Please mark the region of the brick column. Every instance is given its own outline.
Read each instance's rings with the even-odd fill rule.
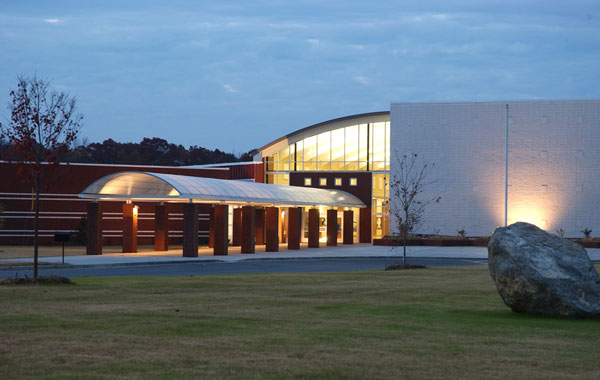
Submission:
[[[211,208],[209,214],[209,248],[214,248],[214,206],[211,206]]]
[[[343,213],[343,244],[353,244],[353,211],[351,210],[345,210]]]
[[[278,234],[279,220],[279,209],[276,207],[267,207],[265,210],[265,216],[266,242],[266,246],[265,250],[268,252],[277,252],[279,247],[279,238]]]
[[[100,202],[91,202],[87,204],[87,232],[86,251],[86,255],[102,255],[102,208]]]
[[[372,236],[371,225],[372,218],[370,206],[365,208],[361,208],[359,212],[359,243],[371,243],[371,238]]]
[[[199,229],[198,212],[198,205],[191,203],[185,203],[183,206],[183,257],[198,257],[198,233]]]
[[[301,222],[302,214],[302,208],[296,207],[290,207],[288,210],[289,213],[288,218],[288,250],[300,250],[300,245],[302,226]]]
[[[256,208],[255,211],[255,245],[265,245],[265,230],[264,226],[265,222],[265,208]]]
[[[241,246],[242,224],[242,209],[238,207],[233,209],[233,218],[232,239],[231,246]]]
[[[154,251],[168,251],[168,212],[166,204],[160,204],[155,206],[154,233]]]
[[[309,211],[308,234],[308,248],[319,248],[319,210],[316,208],[310,208]]]
[[[213,255],[228,255],[228,205],[215,204],[214,207],[214,240]]]
[[[241,235],[240,239],[241,249],[241,253],[255,253],[254,230],[255,221],[254,208],[253,206],[243,206],[241,209]]]
[[[137,211],[132,203],[125,203],[122,208],[123,216],[123,222],[122,229],[123,233],[122,242],[122,253],[137,253]]]
[[[327,209],[327,241],[326,246],[337,246],[337,234],[338,230],[337,217],[337,209]]]

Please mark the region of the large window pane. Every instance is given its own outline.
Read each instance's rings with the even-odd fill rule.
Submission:
[[[367,170],[368,150],[368,124],[361,124],[359,127],[359,170]]]
[[[282,185],[289,185],[289,174],[285,173],[287,174],[277,174],[275,180],[275,184]]]
[[[302,140],[295,143],[296,147],[296,153],[295,157],[296,163],[295,170],[299,171],[303,171],[303,140]]]
[[[330,158],[331,150],[331,140],[330,135],[331,135],[330,131],[318,134],[318,171],[330,171],[330,166],[331,156]]]
[[[344,149],[345,136],[344,135],[344,127],[336,130],[331,131],[331,161],[339,161],[343,162],[345,154]]]
[[[386,159],[385,157],[386,165],[386,170],[389,170],[390,155],[390,122],[386,122],[386,139],[385,143],[386,149]]]
[[[346,171],[354,171],[358,170],[358,162],[359,144],[358,135],[359,129],[358,125],[354,125],[345,128],[345,153]]]
[[[386,182],[384,174],[373,174],[372,178],[373,184],[372,195],[374,199],[379,198],[379,199],[383,199],[385,194],[385,182]]]
[[[386,122],[386,159],[385,170],[388,171],[390,170],[390,122]]]
[[[266,157],[266,171],[271,171],[275,170],[274,161],[274,155],[271,155]]]
[[[289,147],[286,147],[278,152],[278,157],[277,170],[280,171],[289,171]]]
[[[374,174],[372,177],[372,197],[373,195],[372,204],[373,222],[372,220],[373,234],[373,238],[380,238],[388,233],[387,220],[388,215],[384,214],[387,212],[386,191],[388,179],[388,175],[378,174]]]
[[[371,124],[372,134],[372,139],[371,152],[372,162],[385,162],[385,123],[381,122],[382,123],[375,123]]]
[[[304,147],[303,151],[304,159],[304,171],[312,171],[316,170],[316,164],[317,144],[317,140],[316,136],[312,136],[304,139]]]

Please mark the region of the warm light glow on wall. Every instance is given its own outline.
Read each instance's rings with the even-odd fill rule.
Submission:
[[[137,217],[138,213],[138,211],[139,207],[137,205],[133,207],[133,216],[136,217]]]
[[[552,232],[559,228],[563,228],[563,220],[564,208],[569,206],[570,201],[559,193],[552,193],[541,190],[541,191],[534,192],[529,189],[519,189],[513,188],[511,193],[511,189],[509,186],[508,199],[508,225],[518,222],[525,222],[533,224],[542,229]],[[499,226],[503,224],[503,207],[497,207],[495,214],[496,223]]]
[[[518,208],[511,211],[509,207],[508,222],[509,225],[518,222],[526,222],[537,226],[542,229],[546,229],[549,227],[548,222],[549,218],[545,211],[537,208]]]

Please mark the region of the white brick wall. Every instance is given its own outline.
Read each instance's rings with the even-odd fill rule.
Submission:
[[[428,195],[442,196],[441,202],[430,206],[426,213],[424,225],[419,232],[430,233],[439,228],[441,234],[456,235],[457,230],[464,228],[469,236],[487,236],[495,227],[504,224],[504,158],[505,104],[509,104],[509,165],[508,216],[509,224],[521,220],[532,222],[551,233],[562,227],[568,237],[581,237],[583,228],[592,228],[592,236],[600,236],[600,100],[569,100],[565,101],[523,101],[466,103],[395,103],[391,105],[391,169],[393,177],[397,154],[416,153],[425,160],[436,165],[432,174],[436,181],[427,191]]]

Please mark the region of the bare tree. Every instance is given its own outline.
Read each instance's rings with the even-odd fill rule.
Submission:
[[[397,235],[395,235],[394,246],[403,245],[403,265],[407,266],[406,250],[407,240],[411,233],[417,228],[422,225],[424,212],[427,206],[432,203],[438,203],[442,198],[438,196],[430,197],[424,197],[423,193],[426,188],[434,182],[428,178],[434,165],[418,161],[417,154],[404,155],[397,157],[395,172],[390,183],[391,203],[390,211],[395,220],[395,224]]]
[[[82,120],[82,116],[76,112],[76,100],[65,93],[56,91],[50,88],[50,82],[44,78],[18,76],[17,81],[17,89],[10,92],[12,100],[8,107],[12,116],[6,125],[0,123],[0,137],[9,141],[8,154],[20,162],[19,175],[28,183],[32,185],[35,196],[34,206],[35,212],[34,237],[34,283],[38,281],[38,249],[40,188],[48,179],[49,171],[58,164],[78,135]]]

